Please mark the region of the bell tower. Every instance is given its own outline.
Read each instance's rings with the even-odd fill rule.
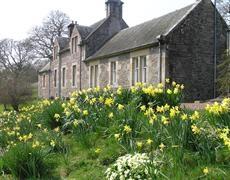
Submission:
[[[118,18],[118,19],[122,19],[122,13],[123,9],[122,11],[123,2],[120,0],[107,0],[106,4],[105,2],[106,6],[106,17],[112,16]]]

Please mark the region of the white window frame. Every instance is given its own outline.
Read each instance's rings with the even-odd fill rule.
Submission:
[[[140,56],[132,57],[131,62],[131,85],[134,85],[139,82],[146,83],[148,82],[148,62],[147,57],[146,55],[142,55]],[[145,80],[144,78],[145,76]]]
[[[112,86],[116,86],[117,84],[117,62],[115,61],[111,61],[110,64],[110,77],[109,75],[110,81],[110,85]]]
[[[92,88],[97,87],[99,84],[99,64],[94,64],[96,65],[90,65],[89,68],[89,87]],[[97,67],[97,72],[96,70]]]
[[[141,70],[141,74],[140,81],[143,83],[147,83],[147,56],[140,56],[140,63],[141,67],[140,65]]]

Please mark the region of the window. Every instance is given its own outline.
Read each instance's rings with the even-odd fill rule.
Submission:
[[[146,56],[142,56],[140,57],[141,71],[142,71],[141,76],[141,82],[146,83],[147,81],[147,67]]]
[[[72,70],[72,86],[76,86],[76,65],[73,65]]]
[[[111,68],[110,72],[111,74],[111,78],[110,76],[111,80],[110,78],[111,85],[115,85],[117,83],[116,80],[116,62],[111,62],[111,67],[110,65]]]
[[[90,66],[90,88],[94,87],[93,86],[93,78],[94,70],[94,66]]]
[[[94,82],[94,87],[98,86],[98,65],[95,65],[95,69]]]
[[[42,86],[43,88],[46,87],[46,77],[47,76],[43,75],[42,80]]]
[[[66,68],[62,68],[62,86],[65,87],[66,79]]]
[[[94,65],[96,66],[90,66],[90,88],[98,86],[98,65]]]
[[[54,87],[57,87],[57,70],[54,70]]]
[[[147,81],[147,63],[146,56],[139,56],[141,57],[136,57],[132,58],[132,85],[134,85],[138,82],[146,83]]]
[[[56,46],[54,46],[54,60],[56,60],[58,55],[58,47]]]
[[[77,51],[78,41],[78,37],[76,36],[77,37],[73,37],[71,41],[71,45],[72,53],[76,53]]]

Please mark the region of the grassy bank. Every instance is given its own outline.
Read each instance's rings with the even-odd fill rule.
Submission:
[[[183,85],[167,82],[165,88],[161,83],[157,86],[147,86],[139,84],[129,90],[120,88],[115,92],[109,87],[102,89],[97,88],[73,93],[69,101],[64,101],[57,99],[53,101],[46,100],[22,107],[20,115],[14,112],[4,113],[0,134],[0,144],[4,152],[0,158],[0,172],[2,172],[2,178],[11,177],[23,179],[29,178],[70,179],[91,180],[110,179],[193,179],[227,179],[230,175],[230,139],[229,135],[230,99],[226,99],[220,104],[215,104],[200,111],[187,110],[179,108],[183,93]]]

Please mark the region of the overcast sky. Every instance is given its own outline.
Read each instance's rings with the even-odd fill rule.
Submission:
[[[26,37],[33,26],[41,24],[42,20],[46,17],[51,10],[60,10],[65,13],[73,20],[77,22],[82,25],[90,25],[99,20],[105,17],[105,0],[2,0],[0,7],[0,21],[1,25],[0,30],[0,39],[5,38],[12,38],[16,40],[22,39]],[[195,2],[197,0],[123,0],[124,4],[123,9],[124,14],[123,16],[125,20],[129,26],[133,26],[175,10]]]

